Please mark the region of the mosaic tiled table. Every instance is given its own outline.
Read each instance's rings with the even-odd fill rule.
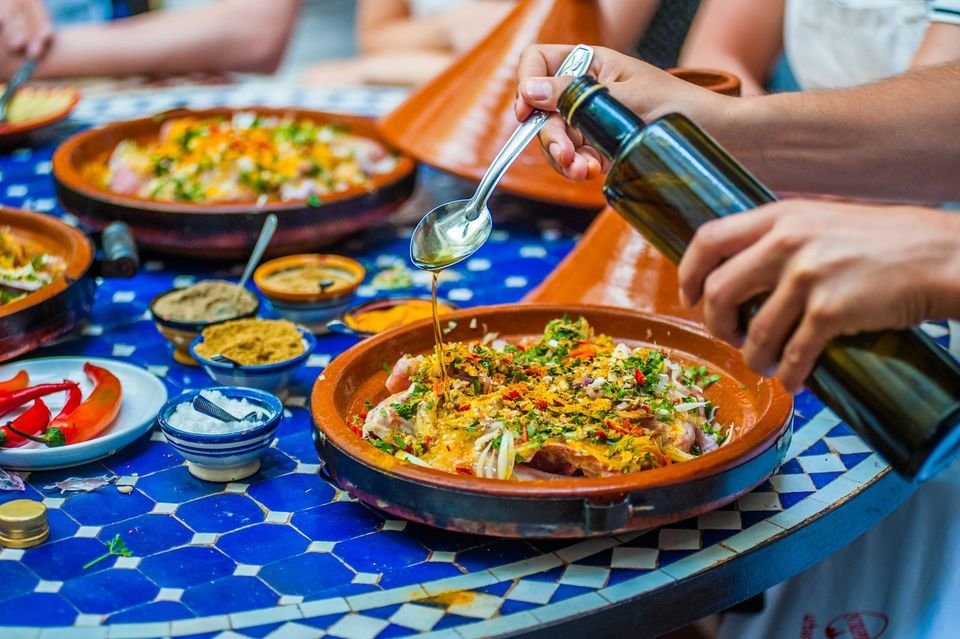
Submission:
[[[52,539],[33,550],[0,550],[0,637],[132,638],[157,636],[382,639],[419,633],[460,639],[506,635],[562,636],[652,636],[739,602],[808,567],[864,532],[911,492],[843,423],[806,391],[796,398],[795,433],[785,462],[775,476],[728,507],[654,531],[576,542],[495,539],[450,533],[388,518],[353,500],[325,479],[311,440],[311,423],[303,402],[314,379],[330,360],[354,342],[344,336],[325,336],[292,387],[284,421],[259,473],[242,482],[223,485],[198,481],[156,430],[112,457],[77,468],[31,475],[25,492],[0,492],[0,502],[22,497],[43,500],[49,508]],[[39,145],[0,157],[0,202],[61,215],[53,195],[49,160],[55,142],[82,124],[142,115],[178,106],[292,104],[375,115],[402,100],[401,92],[365,90],[322,92],[252,84],[102,97],[82,102],[71,123],[51,131]],[[31,356],[80,355],[112,357],[144,366],[162,378],[172,394],[211,383],[201,371],[176,364],[146,314],[147,301],[160,290],[214,273],[211,266],[148,258],[136,279],[102,283],[91,317],[80,332]],[[462,306],[516,301],[551,270],[572,246],[576,234],[549,224],[530,225],[516,218],[512,224],[499,223],[490,243],[440,292]],[[406,257],[408,228],[401,223],[349,239],[335,248],[361,259],[371,272]],[[54,484],[66,477],[115,476],[115,482],[94,492],[61,494]],[[104,542],[119,533],[134,556],[107,559],[86,570],[82,566],[105,551]],[[449,178],[427,172],[420,197]],[[933,325],[928,329],[945,344],[949,330]],[[375,294],[368,284],[359,295]]]

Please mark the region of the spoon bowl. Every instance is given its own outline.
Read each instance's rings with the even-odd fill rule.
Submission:
[[[458,263],[474,254],[488,239],[492,230],[492,217],[488,208],[484,206],[478,210],[471,200],[464,199],[452,201],[434,208],[421,219],[413,233],[415,241],[411,242],[411,260],[418,268],[426,270],[439,270]]]

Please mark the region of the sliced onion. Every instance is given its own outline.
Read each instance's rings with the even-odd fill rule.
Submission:
[[[701,401],[697,402],[686,402],[679,404],[674,407],[677,412],[685,412],[699,408],[705,407],[706,403],[705,401]]]
[[[408,453],[406,451],[398,450],[395,454],[395,456],[404,461],[423,467],[428,468],[433,467],[428,463],[418,457]]]
[[[512,474],[515,458],[515,454],[514,437],[511,431],[505,430],[502,437],[497,462],[496,473],[498,479],[508,479]]]

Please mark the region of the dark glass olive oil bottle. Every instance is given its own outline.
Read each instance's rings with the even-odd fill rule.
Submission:
[[[709,220],[745,211],[776,200],[775,196],[695,124],[681,114],[671,114],[647,124],[609,94],[605,87],[589,76],[576,79],[560,96],[559,113],[613,163],[603,188],[609,204],[671,260],[678,263],[698,227]],[[826,347],[806,385],[852,427],[903,476],[923,480],[936,473],[952,459],[960,446],[960,366],[955,359],[918,329],[867,333],[836,338]]]

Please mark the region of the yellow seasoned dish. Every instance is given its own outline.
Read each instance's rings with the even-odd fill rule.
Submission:
[[[0,306],[20,299],[31,292],[38,290],[54,281],[65,269],[65,262],[59,257],[45,253],[42,248],[15,236],[9,227],[0,227]]]
[[[351,428],[376,447],[412,463],[456,473],[502,479],[536,479],[563,475],[602,476],[641,471],[690,460],[729,442],[733,428],[719,426],[713,405],[704,397],[704,388],[721,378],[700,366],[685,366],[669,358],[665,352],[616,344],[608,336],[596,335],[586,320],[562,318],[548,323],[542,337],[511,345],[490,336],[480,343],[450,343],[443,347],[449,386],[444,390],[436,355],[404,356],[394,367],[386,384],[391,396],[351,419]]]
[[[370,188],[372,177],[393,171],[397,161],[382,145],[370,139],[352,135],[336,126],[293,117],[266,117],[240,111],[231,118],[208,118],[182,117],[165,122],[158,140],[146,143],[130,140],[120,141],[107,162],[94,162],[85,167],[86,179],[115,192],[153,200],[184,202],[216,202],[274,200],[307,200],[311,205],[321,206],[324,197],[355,187]]]

